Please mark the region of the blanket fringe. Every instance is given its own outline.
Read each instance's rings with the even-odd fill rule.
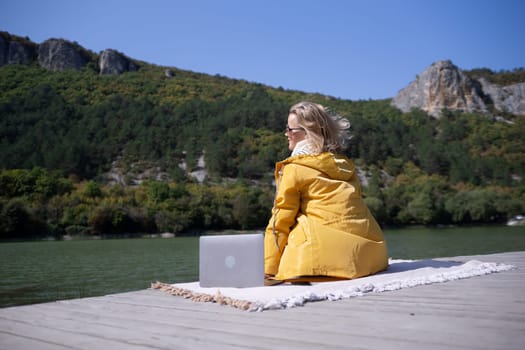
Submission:
[[[213,295],[202,293],[197,293],[187,289],[176,287],[175,286],[157,281],[158,282],[151,283],[151,289],[156,289],[174,296],[180,296],[186,299],[189,299],[196,302],[209,302],[216,303],[220,305],[226,305],[234,307],[243,310],[250,310],[252,307],[252,302],[244,300],[234,299],[229,297],[223,296],[219,290],[217,290],[217,294]]]

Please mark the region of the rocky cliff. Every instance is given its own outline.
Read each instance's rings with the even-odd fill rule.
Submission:
[[[30,64],[36,59],[37,45],[30,42],[26,40],[19,38],[13,38],[9,36],[0,35],[0,66],[7,64]]]
[[[90,61],[89,53],[77,46],[67,41],[60,39],[49,39],[38,46],[38,63],[42,67],[52,71],[62,71],[68,69],[81,69]]]
[[[135,71],[139,68],[134,62],[129,59],[124,55],[116,51],[117,50],[107,49],[100,54],[99,61],[99,68],[101,74],[109,74],[118,75],[130,71]]]
[[[479,81],[485,94],[491,98],[494,108],[499,111],[502,111],[517,115],[525,115],[525,83],[520,83],[504,86],[499,86],[491,83],[482,78]]]
[[[435,117],[440,117],[442,109],[455,111],[490,113],[492,110],[519,115],[525,115],[525,83],[514,84],[507,86],[499,86],[482,79],[478,80],[471,78],[450,61],[446,60],[434,63],[422,73],[412,82],[395,96],[391,104],[406,113],[415,107],[425,111]]]
[[[8,64],[30,64],[35,62],[42,67],[52,71],[62,71],[68,69],[81,69],[91,62],[98,66],[100,74],[121,74],[125,72],[138,70],[139,66],[135,61],[116,51],[111,49],[107,49],[98,55],[90,51],[75,43],[62,39],[49,39],[40,44],[36,44],[26,39],[12,35],[6,32],[0,32],[0,66]]]

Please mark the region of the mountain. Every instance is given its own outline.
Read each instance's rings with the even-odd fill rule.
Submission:
[[[488,113],[494,111],[494,113],[502,112],[517,115],[525,115],[525,82],[502,86],[492,83],[484,78],[473,78],[453,64],[450,60],[445,60],[434,63],[424,71],[412,82],[394,97],[391,104],[406,113],[414,108],[422,109],[435,117],[440,117],[442,110],[447,109],[453,111]]]
[[[466,72],[460,69],[449,60],[442,60],[434,63],[424,71],[412,82],[400,91],[392,100],[391,105],[405,112],[417,108],[427,112],[432,116],[439,117],[443,109],[454,111],[489,113],[496,113],[500,112],[516,115],[525,115],[525,85],[523,81],[508,85],[494,84],[484,77],[472,77]],[[134,60],[113,49],[106,49],[98,55],[82,47],[76,43],[61,39],[49,39],[40,44],[35,44],[28,39],[19,37],[5,32],[0,32],[0,66],[8,64],[36,64],[51,71],[63,71],[69,69],[82,69],[90,64],[94,66],[101,75],[118,75],[139,70],[143,63]],[[165,69],[165,77],[173,77],[175,73],[170,69]]]
[[[524,76],[519,74],[499,74],[484,70],[462,71],[450,61],[440,61],[433,64],[391,100],[352,101],[272,87],[246,81],[182,70],[174,67],[160,67],[130,58],[114,49],[107,49],[97,54],[73,42],[62,39],[49,39],[39,44],[6,32],[0,32],[0,168],[30,168],[38,166],[61,170],[84,179],[103,177],[120,183],[133,184],[149,178],[173,179],[179,176],[180,169],[202,180],[203,173],[218,177],[264,178],[275,160],[286,156],[287,151],[280,131],[286,119],[287,107],[300,100],[309,100],[324,104],[351,120],[354,137],[347,152],[350,157],[385,168],[387,159],[398,159],[399,165],[410,161],[429,172],[450,176],[453,182],[464,180],[481,182],[490,181],[495,176],[492,171],[480,170],[473,166],[468,169],[454,169],[466,163],[459,160],[484,151],[485,156],[477,161],[479,167],[488,168],[486,156],[496,157],[512,150],[505,158],[505,174],[499,181],[513,182],[516,174],[521,178],[522,169],[518,169],[523,143],[514,139],[521,124],[514,125],[524,113]],[[498,119],[511,123],[496,136],[502,142],[486,141],[493,148],[485,150],[468,138],[481,131],[485,122],[492,123]],[[438,150],[440,136],[445,144],[451,137],[464,144],[462,154],[444,154]],[[458,125],[456,135],[448,135],[442,130],[453,130],[444,123],[465,123],[462,112],[476,113],[467,117],[470,125]],[[459,114],[453,119],[435,123],[428,116],[440,117],[443,109]],[[504,118],[483,118],[501,110]],[[428,136],[420,139],[418,128]],[[476,140],[482,140],[489,136],[482,135]]]
[[[155,65],[133,59],[111,48],[97,54],[65,39],[49,39],[40,44],[0,31],[0,237],[17,237],[21,232],[59,235],[84,233],[183,232],[190,230],[263,227],[273,198],[273,171],[275,162],[290,155],[283,131],[289,106],[304,99],[320,103],[349,119],[353,136],[345,153],[354,160],[368,207],[383,225],[501,222],[525,211],[525,116],[521,115],[523,71],[496,73],[483,69],[462,72],[449,61],[435,63],[393,99],[351,101],[214,75]]]

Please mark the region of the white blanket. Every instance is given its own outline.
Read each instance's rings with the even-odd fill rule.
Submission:
[[[390,259],[388,270],[371,276],[350,280],[331,282],[313,283],[309,285],[298,285],[284,284],[273,286],[249,288],[201,288],[198,282],[171,284],[157,282],[152,284],[152,288],[162,290],[171,294],[185,297],[197,301],[214,302],[232,306],[251,311],[259,311],[275,309],[285,309],[303,305],[308,302],[326,300],[336,300],[360,296],[370,293],[376,293],[395,290],[429,284],[461,279],[503,271],[515,268],[511,265],[471,260],[467,262],[461,262],[434,260],[394,260]]]

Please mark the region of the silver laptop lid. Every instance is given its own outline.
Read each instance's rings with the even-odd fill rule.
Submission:
[[[201,287],[255,287],[264,285],[264,239],[263,234],[258,233],[255,234],[217,235],[213,236],[201,236],[199,242],[199,278]]]

